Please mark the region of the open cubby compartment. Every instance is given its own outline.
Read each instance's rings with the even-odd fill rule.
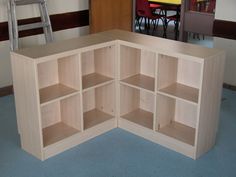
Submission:
[[[40,63],[37,65],[38,75],[38,83],[40,98],[40,104],[44,104],[53,100],[75,93],[79,90],[80,86],[79,65],[79,59],[78,55],[74,55],[66,57],[65,57]]]
[[[82,53],[81,55],[82,71],[82,85],[83,89],[89,88],[112,80],[115,78],[115,70],[116,72],[115,65],[115,53],[116,48],[115,45],[105,47],[87,51]]]
[[[178,58],[161,54],[159,54],[158,59],[158,91],[171,96],[180,98],[194,103],[198,103],[199,93],[199,89],[201,88],[202,72],[203,65],[202,60],[192,59],[191,60],[191,56],[183,58]]]
[[[113,118],[115,118],[115,83],[113,82],[96,88],[87,90],[88,91],[83,92],[83,111],[84,129],[88,129]]]
[[[194,104],[178,99],[158,94],[157,97],[157,104],[156,125],[156,130],[161,133],[166,135],[167,136],[174,138],[180,141],[188,144],[194,146],[195,140],[196,129],[197,119],[197,110],[198,106]]]
[[[120,110],[121,118],[122,118],[146,128],[153,129],[153,125],[154,105],[155,100],[154,98],[155,96],[151,93],[142,89],[138,89],[121,84],[120,87]]]
[[[131,85],[153,91],[155,90],[155,77],[156,59],[156,55],[154,52],[142,49],[135,48],[123,45],[121,45],[120,50],[120,77],[121,81]]]
[[[44,147],[45,147],[69,137],[81,131],[82,127],[82,121],[81,114],[82,116],[81,109],[80,96],[81,95],[78,94],[71,96],[64,99],[58,100],[43,106],[41,106],[41,119],[42,125],[43,139],[43,143]]]

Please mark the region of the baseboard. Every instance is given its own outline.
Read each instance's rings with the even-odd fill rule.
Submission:
[[[223,88],[228,89],[234,91],[236,91],[236,86],[224,83],[223,86]]]
[[[235,40],[236,40],[236,32],[235,34],[236,26],[236,22],[223,20],[216,19],[214,20],[213,31],[213,36],[224,38]]]
[[[11,85],[9,86],[5,86],[7,87],[0,88],[0,97],[1,97],[13,94],[13,86]]]
[[[70,12],[65,13],[57,14],[50,15],[50,18],[52,26],[53,31],[57,31],[69,29],[73,28],[86,26],[89,25],[89,10],[84,10],[80,11]],[[4,41],[9,39],[8,24],[8,22],[6,21],[0,23],[0,41]],[[40,28],[36,29],[33,29],[21,31],[19,34],[19,37],[23,37],[41,34],[43,33],[43,30]],[[35,23],[41,21],[41,18],[39,17],[33,17],[35,18],[31,18],[18,20],[18,24],[22,25],[31,23]]]

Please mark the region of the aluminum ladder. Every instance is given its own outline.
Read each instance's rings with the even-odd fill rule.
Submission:
[[[52,42],[53,40],[52,29],[50,20],[47,9],[46,0],[8,0],[8,27],[9,31],[10,47],[13,52],[19,48],[19,32],[22,31],[32,29],[43,28],[46,43]],[[34,23],[23,25],[18,25],[17,20],[16,10],[16,6],[32,5],[33,4],[38,4],[41,18],[41,22]]]

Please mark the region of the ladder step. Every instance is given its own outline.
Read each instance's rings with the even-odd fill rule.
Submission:
[[[32,29],[34,29],[46,27],[51,25],[49,23],[37,22],[39,23],[34,23],[23,25],[19,25],[18,27],[18,31],[22,31]]]
[[[15,4],[19,6],[22,5],[36,4],[43,3],[46,1],[44,0],[15,0]]]

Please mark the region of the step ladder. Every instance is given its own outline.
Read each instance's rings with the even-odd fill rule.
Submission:
[[[18,49],[19,47],[19,32],[22,31],[32,29],[43,28],[46,43],[52,42],[53,40],[52,29],[49,16],[48,14],[46,2],[45,0],[8,0],[8,24],[9,32],[10,46],[12,51],[14,51]],[[32,5],[33,4],[38,4],[41,18],[41,22],[34,23],[23,25],[18,25],[17,20],[16,10],[16,6]]]

